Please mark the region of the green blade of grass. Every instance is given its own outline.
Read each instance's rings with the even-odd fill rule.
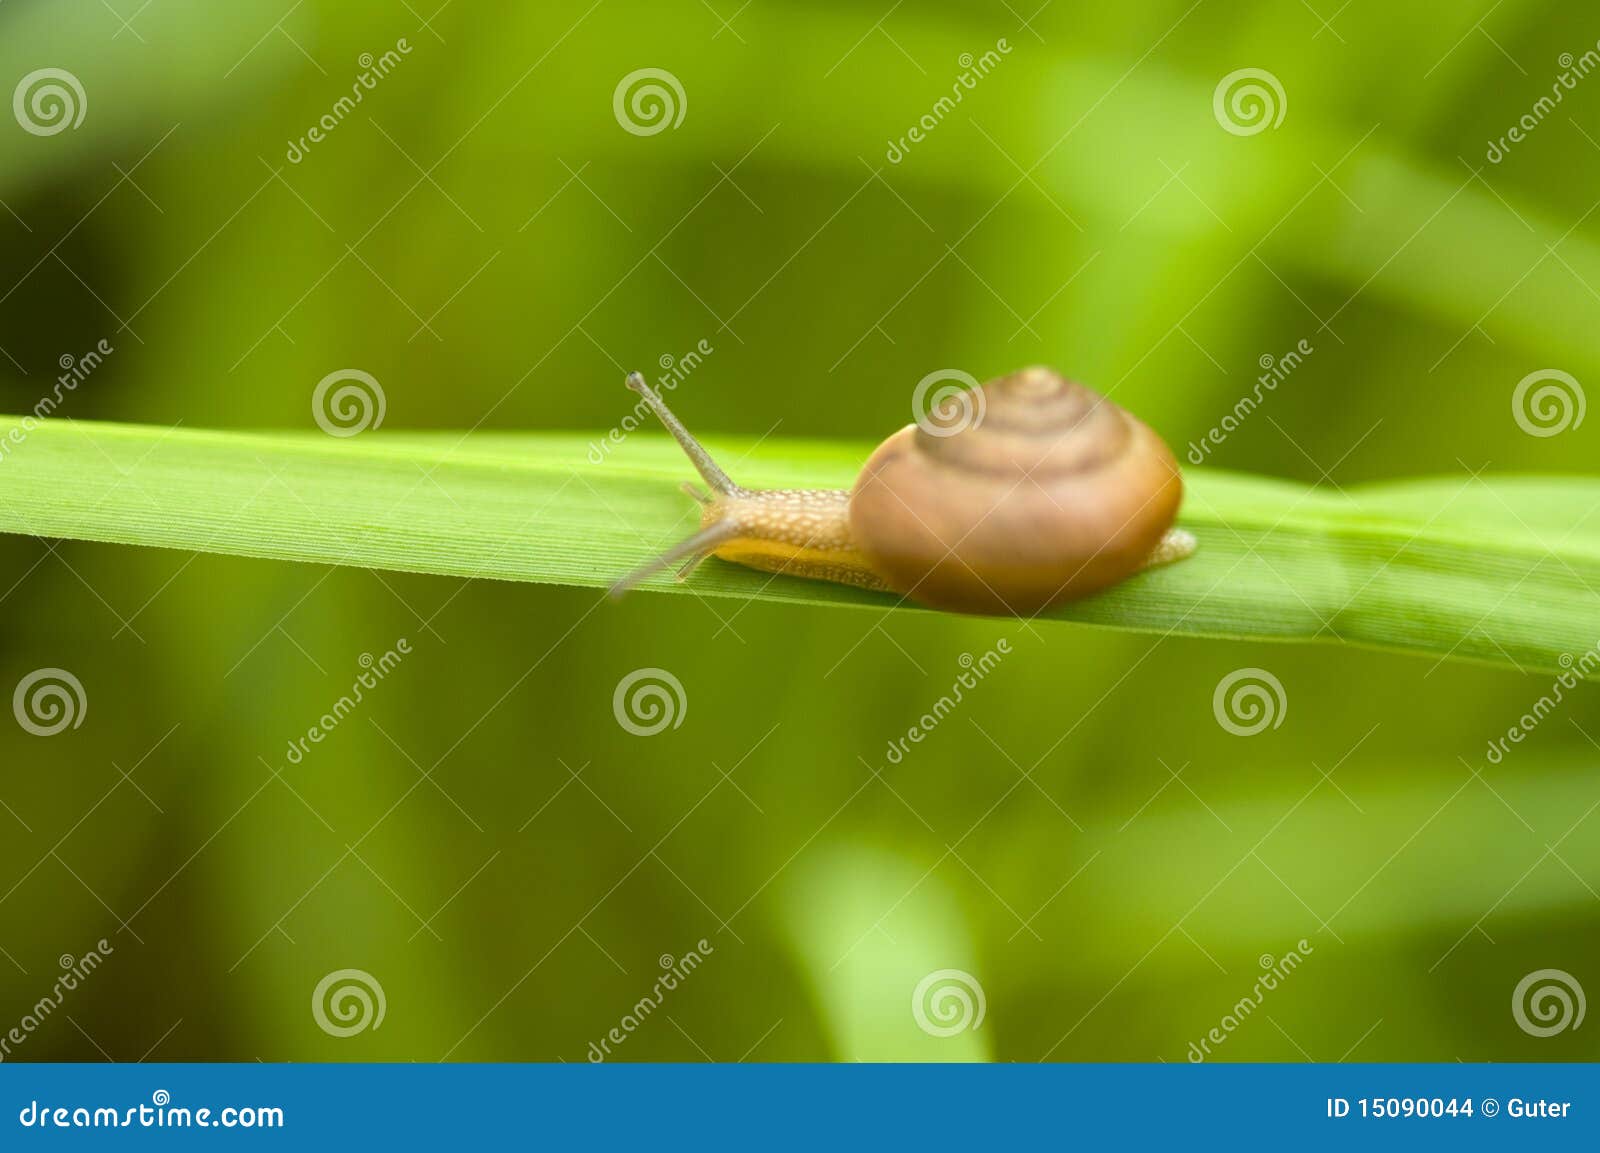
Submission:
[[[695,527],[694,507],[676,488],[692,471],[665,437],[637,435],[600,453],[583,434],[364,433],[348,440],[313,432],[225,432],[0,417],[0,531],[288,560],[602,588]],[[1054,610],[1047,617],[1140,630],[1204,636],[1344,642],[1553,672],[1600,641],[1600,482],[1584,477],[1518,477],[1417,480],[1341,490],[1193,469],[1181,521],[1201,542],[1194,558],[1132,579],[1101,596]],[[741,483],[754,486],[847,486],[869,450],[866,444],[719,440],[710,445]],[[895,606],[897,598],[708,562],[682,587],[664,575],[646,589],[819,605]]]

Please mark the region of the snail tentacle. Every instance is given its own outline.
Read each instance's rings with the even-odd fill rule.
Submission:
[[[707,451],[672,412],[639,372],[631,372],[626,379],[626,386],[640,395],[666,429],[672,434],[713,492],[717,494],[727,494],[739,491],[738,487],[716,463]]]
[[[692,536],[635,570],[611,587],[612,597],[618,597],[665,568],[684,561],[676,576],[681,582],[710,554],[758,570],[883,590],[889,587],[865,560],[852,539],[848,515],[849,491],[841,489],[787,490],[748,490],[733,482],[639,373],[630,373],[626,385],[640,394],[690,459],[712,491],[708,494],[687,482],[682,489],[700,505],[701,528]]]
[[[681,561],[686,561],[677,573],[677,580],[684,581],[696,566],[719,547],[738,536],[741,531],[735,521],[724,519],[703,528],[665,552],[648,561],[617,581],[610,587],[609,594],[613,599],[618,599],[653,575]]]

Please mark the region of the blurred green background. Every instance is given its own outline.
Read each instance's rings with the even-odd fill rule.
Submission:
[[[1498,765],[1484,748],[1549,688],[1549,677],[1328,646],[1233,644],[945,616],[639,596],[595,608],[595,593],[5,538],[3,689],[43,666],[69,669],[85,686],[82,725],[48,738],[0,728],[0,1031],[16,1021],[102,936],[115,950],[7,1059],[580,1060],[703,938],[704,962],[613,1050],[619,1060],[1185,1060],[1274,961],[1307,942],[1303,964],[1212,1050],[1219,1060],[1576,1059],[1597,1054],[1594,1025],[1540,1039],[1519,1028],[1509,1001],[1526,973],[1555,967],[1600,990],[1600,701],[1577,692]],[[898,428],[917,380],[951,366],[984,378],[1042,361],[1109,392],[1184,452],[1253,388],[1262,362],[1306,342],[1314,349],[1209,462],[1329,486],[1417,474],[1594,471],[1599,421],[1534,438],[1512,419],[1512,388],[1539,368],[1591,379],[1600,363],[1600,80],[1587,75],[1496,165],[1485,154],[1600,36],[1593,9],[1573,3],[1139,4],[804,0],[528,3],[12,0],[0,9],[0,81],[61,67],[82,81],[82,125],[43,137],[0,122],[0,370],[7,412],[31,411],[70,356],[114,346],[57,415],[201,427],[311,429],[311,389],[341,367],[372,372],[388,400],[383,429],[605,430],[629,411],[621,371],[712,346],[673,401],[699,431],[863,439]],[[613,718],[614,687],[641,666],[669,669],[687,698],[680,727],[638,738]],[[1239,738],[1212,715],[1218,680],[1246,666],[1268,669],[1285,688],[1281,725]],[[1285,92],[1282,124],[1248,136],[1223,130],[1212,108],[1218,81],[1245,67],[1269,70]],[[369,972],[386,997],[381,1027],[338,1038],[319,1027],[309,1002],[327,973]],[[667,69],[683,87],[682,123],[647,136],[623,130],[612,97],[625,74]],[[943,968],[965,972],[985,995],[982,1024],[943,1038],[918,1027],[913,990]],[[350,718],[295,765],[286,748],[402,636],[413,650]],[[1003,637],[1013,650],[928,739],[891,764],[886,748]],[[297,164],[286,153],[402,37],[410,50]],[[885,154],[1001,38],[1010,49],[900,162]]]

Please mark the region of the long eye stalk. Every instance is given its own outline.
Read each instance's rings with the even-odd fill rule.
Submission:
[[[705,449],[672,412],[640,373],[632,372],[626,378],[627,387],[638,393],[665,427],[675,438],[711,490],[711,496],[705,496],[686,483],[683,489],[700,504],[708,509],[716,506],[722,498],[739,495],[742,491],[720,468]],[[658,572],[681,561],[685,562],[678,572],[678,580],[684,580],[697,564],[721,545],[738,536],[740,531],[738,524],[730,517],[707,524],[687,539],[631,572],[610,587],[611,598],[618,598]]]
[[[739,491],[738,487],[719,467],[704,448],[673,413],[640,373],[632,372],[626,378],[626,386],[639,394],[664,426],[675,438],[715,494],[730,494]]]

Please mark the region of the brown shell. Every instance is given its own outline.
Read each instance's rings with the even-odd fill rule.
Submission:
[[[1158,434],[1116,404],[1049,369],[1036,366],[986,383],[968,413],[943,412],[944,429],[971,413],[972,425],[942,437],[913,424],[888,437],[866,463],[851,494],[848,518],[857,547],[892,589],[933,607],[966,612],[1029,614],[1101,590],[1138,570],[1172,524],[1181,501],[1182,485],[1176,460]]]

